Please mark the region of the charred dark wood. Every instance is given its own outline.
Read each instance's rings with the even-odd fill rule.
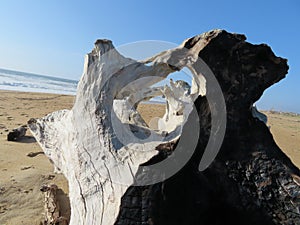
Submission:
[[[284,78],[288,70],[287,61],[274,55],[271,49],[266,45],[253,45],[245,41],[245,35],[231,34],[224,31],[214,38],[206,40],[205,47],[200,51],[199,55],[213,71],[222,89],[225,98],[227,110],[227,127],[224,141],[217,157],[207,170],[198,172],[198,166],[210,134],[211,122],[211,111],[206,97],[199,97],[195,104],[200,116],[201,135],[194,155],[185,167],[173,177],[161,183],[150,186],[138,187],[131,187],[122,198],[121,208],[116,225],[208,225],[251,225],[300,224],[300,173],[298,169],[276,144],[267,126],[257,118],[252,117],[251,107],[261,96],[265,89]],[[192,48],[200,37],[195,37],[188,40],[185,44],[187,48]],[[185,135],[193,135],[193,131],[184,128]]]
[[[7,141],[17,141],[21,138],[25,136],[27,129],[25,126],[20,126],[22,127],[19,127],[15,129],[14,129],[10,132],[8,133],[7,137]]]

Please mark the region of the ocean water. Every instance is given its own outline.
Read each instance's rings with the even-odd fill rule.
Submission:
[[[52,93],[59,94],[76,95],[78,81],[61,78],[54,77],[41,75],[10,70],[0,68],[0,90],[5,90],[18,91],[29,92]],[[165,103],[165,99],[159,96],[153,98],[148,101],[143,103]]]
[[[78,81],[61,78],[47,76],[41,75],[22,72],[4,69],[0,69],[0,90],[6,90],[19,91],[30,92],[53,93],[62,94],[75,95],[76,93],[77,85]]]

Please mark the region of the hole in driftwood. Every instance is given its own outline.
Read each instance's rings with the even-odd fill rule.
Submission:
[[[193,104],[193,102],[190,95],[193,76],[190,70],[186,67],[181,70],[172,73],[162,80],[158,78],[156,83],[150,83],[148,87],[139,88],[139,83],[148,83],[147,77],[140,80],[137,80],[123,88],[120,96],[114,100],[114,111],[116,115],[124,125],[130,125],[130,130],[134,136],[146,138],[150,135],[148,129],[162,135],[174,131],[178,126],[183,125],[184,119],[184,111],[186,106]],[[151,109],[149,111],[149,104]],[[175,119],[174,124],[172,121]]]

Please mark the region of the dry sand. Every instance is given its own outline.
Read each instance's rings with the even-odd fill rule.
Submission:
[[[300,115],[296,115],[289,113],[268,112],[264,112],[268,117],[268,125],[278,146],[289,156],[295,165],[300,169]]]
[[[25,124],[31,118],[39,118],[51,112],[62,109],[70,109],[74,101],[74,96],[35,93],[31,93],[0,91],[0,225],[7,225],[11,224],[15,225],[26,224],[30,225],[39,224],[43,217],[43,194],[39,190],[42,184],[53,183],[57,184],[59,188],[59,197],[64,217],[71,213],[68,205],[68,188],[66,180],[62,175],[54,174],[52,165],[42,152],[39,146],[32,137],[28,130],[27,135],[19,142],[9,142],[6,140],[8,131]],[[294,116],[286,114],[267,113],[269,119],[268,123],[278,145],[282,148],[298,167],[300,167],[300,116]],[[152,105],[146,104],[140,106],[139,109],[146,121],[149,122],[151,118],[164,115],[164,105]],[[28,157],[27,154],[31,152],[38,153],[35,157]]]
[[[0,225],[5,224],[39,224],[42,218],[43,206],[43,194],[39,190],[42,184],[47,183],[54,182],[62,189],[59,193],[62,198],[67,198],[66,194],[68,191],[67,183],[62,175],[53,174],[53,169],[52,165],[49,161],[43,154],[39,154],[34,157],[28,157],[27,154],[31,152],[41,152],[42,150],[32,137],[29,131],[27,131],[27,136],[22,139],[21,142],[8,142],[6,139],[8,134],[7,130],[11,130],[27,123],[30,118],[35,118],[43,116],[55,110],[66,108],[71,108],[74,97],[72,96],[46,94],[28,93],[0,91],[0,184]],[[67,211],[66,206],[63,210]],[[52,175],[55,175],[54,179]]]

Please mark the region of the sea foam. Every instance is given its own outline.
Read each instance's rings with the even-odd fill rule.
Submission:
[[[28,92],[32,92],[53,93],[62,94],[75,95],[76,93],[77,85],[78,81],[61,78],[54,77],[35,74],[16,71],[3,69],[0,69],[0,89],[3,90],[21,91]]]

